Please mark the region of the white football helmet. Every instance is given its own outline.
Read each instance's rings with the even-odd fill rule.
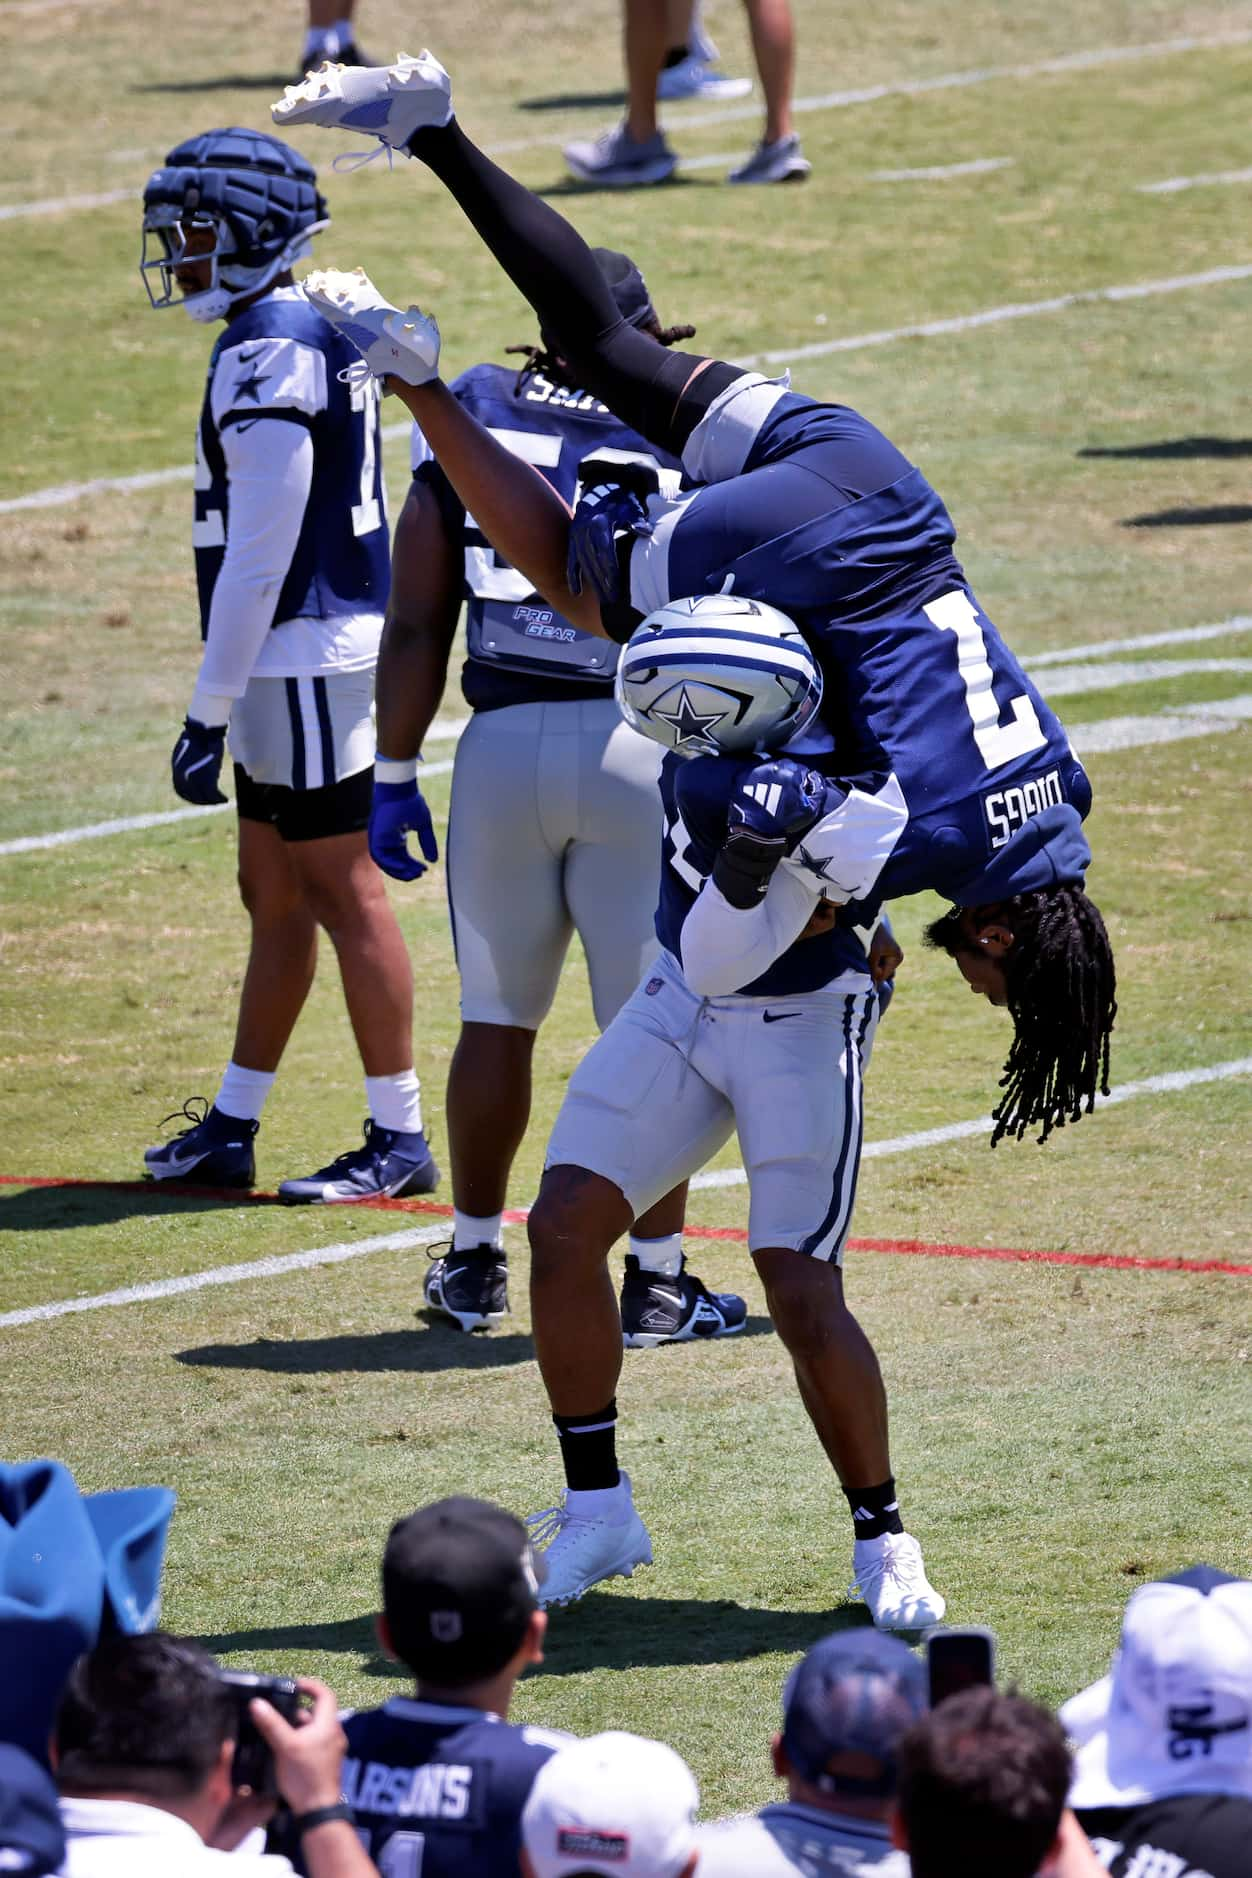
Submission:
[[[624,719],[635,729],[681,755],[777,752],[809,725],[821,702],[822,677],[796,622],[768,604],[730,593],[673,600],[647,617],[621,651],[614,693]]]

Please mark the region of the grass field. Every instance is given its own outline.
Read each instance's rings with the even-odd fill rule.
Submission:
[[[807,188],[728,192],[719,177],[758,132],[754,119],[689,105],[671,114],[684,157],[726,156],[657,192],[603,196],[561,182],[560,140],[609,121],[618,80],[614,0],[460,6],[444,24],[390,0],[362,0],[361,36],[382,55],[429,38],[455,74],[465,122],[572,213],[587,236],[634,252],[661,308],[724,357],[793,356],[797,386],[866,409],[934,479],[955,514],[972,583],[1091,755],[1093,879],[1117,947],[1121,1002],[1113,1080],[1127,1098],[1039,1149],[904,1138],[987,1115],[1006,1041],[1003,1022],[917,942],[929,901],[897,909],[908,958],[869,1081],[869,1142],[854,1231],[870,1240],[1070,1255],[1075,1263],[853,1251],[847,1284],[888,1374],[897,1479],[953,1621],[993,1625],[1006,1674],[1055,1701],[1103,1670],[1133,1584],[1198,1559],[1249,1571],[1248,1276],[1164,1268],[1171,1259],[1248,1268],[1252,925],[1247,876],[1252,434],[1247,405],[1252,279],[1246,180],[1145,193],[1144,185],[1246,170],[1252,6],[1137,0],[885,0],[870,10],[797,0]],[[367,1241],[431,1227],[432,1216],[384,1210],[317,1213],[126,1190],[163,1116],[221,1071],[244,948],[229,816],[205,817],[17,854],[21,839],[174,808],[166,762],[197,660],[185,479],[31,504],[44,490],[188,464],[209,335],[145,305],[134,201],[25,212],[61,198],[137,190],[171,141],[216,122],[260,125],[299,45],[298,9],[163,7],[150,0],[10,0],[0,244],[4,258],[0,768],[0,1233],[0,1451],[63,1456],[87,1488],[161,1479],[178,1490],[164,1617],[239,1662],[324,1673],[346,1701],[375,1700],[396,1685],[369,1638],[378,1552],[391,1518],[438,1493],[466,1489],[529,1512],[556,1496],[559,1475],[527,1331],[524,1233],[510,1230],[514,1314],[504,1333],[469,1343],[415,1319],[425,1248]],[[692,1237],[700,1273],[752,1298],[751,1333],[736,1344],[632,1355],[623,1380],[623,1450],[657,1546],[655,1569],[554,1618],[548,1667],[520,1691],[521,1714],[581,1730],[616,1724],[666,1736],[692,1759],[711,1811],[760,1803],[771,1786],[764,1749],[785,1668],[824,1629],[849,1620],[844,1504],[823,1469],[741,1245]],[[333,175],[334,137],[309,133],[336,219],[319,252],[437,308],[452,370],[530,336],[531,318],[432,182],[412,169]],[[328,957],[284,1066],[259,1142],[264,1185],[320,1163],[354,1139],[363,1107],[351,1038]],[[440,872],[396,896],[419,976],[419,1063],[435,1128],[458,1016]],[[547,1127],[594,1024],[576,959],[539,1045],[535,1118],[510,1197],[533,1197]],[[17,1325],[6,1313],[338,1245],[359,1258]],[[723,1184],[692,1196],[696,1228],[742,1228],[745,1189]],[[741,9],[719,0],[710,15],[730,70],[746,62]],[[389,445],[393,508],[405,476],[400,436]]]

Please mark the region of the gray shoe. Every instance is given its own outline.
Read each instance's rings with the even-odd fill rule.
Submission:
[[[753,88],[750,79],[727,77],[713,70],[701,59],[689,53],[679,64],[663,69],[658,77],[657,96],[659,100],[672,102],[693,99],[724,102],[749,96]]]
[[[563,154],[569,170],[579,179],[606,187],[621,187],[653,185],[665,181],[673,174],[678,160],[659,130],[646,140],[636,142],[621,124],[592,141],[577,141],[564,147]]]
[[[729,173],[728,181],[738,184],[754,184],[802,181],[810,175],[811,165],[802,155],[799,136],[794,133],[771,144],[762,141],[743,164]]]

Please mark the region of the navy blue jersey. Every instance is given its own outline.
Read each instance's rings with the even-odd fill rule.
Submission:
[[[664,759],[660,777],[663,817],[661,882],[655,927],[660,944],[681,961],[681,930],[727,835],[728,806],[743,762],[732,758],[689,760],[670,752]],[[853,916],[842,909],[832,930],[794,943],[759,978],[739,988],[743,995],[778,997],[820,989],[846,971],[868,971],[865,948],[853,928]]]
[[[413,455],[415,472],[433,484],[449,532],[465,557],[466,632],[468,657],[462,673],[463,695],[472,709],[490,709],[509,704],[590,698],[611,694],[619,649],[613,642],[580,631],[553,610],[493,548],[459,502],[415,426]],[[540,470],[560,495],[573,506],[586,484],[612,479],[615,467],[627,463],[649,467],[666,493],[676,492],[682,475],[676,459],[653,448],[589,394],[557,385],[535,372],[518,388],[515,370],[484,363],[465,371],[450,387],[459,402],[505,446]]]
[[[955,531],[947,510],[921,474],[858,412],[781,393],[757,429],[738,474],[677,499],[675,518],[634,549],[632,580],[637,606],[720,589],[768,601],[796,618],[824,671],[823,717],[835,741],[835,760],[817,765],[843,778],[896,776],[908,810],[908,822],[860,915],[879,901],[932,888],[959,904],[977,904],[1066,880],[1080,880],[1090,857],[1080,826],[1091,804],[1090,785],[1062,727],[969,590],[953,550]]]
[[[313,445],[312,483],[293,557],[276,597],[272,626],[294,618],[326,619],[337,615],[383,613],[389,593],[390,561],[380,454],[379,393],[372,379],[355,390],[340,382],[339,372],[358,358],[354,348],[315,311],[297,288],[275,290],[231,320],[213,348],[197,438],[193,533],[202,637],[207,635],[211,602],[231,526],[231,491],[221,436],[233,426],[249,426],[261,418],[299,424],[309,430]]]
[[[538,1769],[568,1737],[541,1729],[511,1725],[479,1709],[395,1697],[379,1708],[350,1715],[343,1722],[348,1741],[342,1790],[383,1878],[516,1878],[520,1843],[520,1817]]]

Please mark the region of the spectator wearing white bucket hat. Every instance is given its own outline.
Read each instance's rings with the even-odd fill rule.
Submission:
[[[1247,1878],[1252,1856],[1252,1582],[1201,1565],[1135,1591],[1126,1608],[1118,1650],[1109,1673],[1061,1707],[1060,1718],[1076,1747],[1071,1804],[1106,1868],[1117,1878]]]

